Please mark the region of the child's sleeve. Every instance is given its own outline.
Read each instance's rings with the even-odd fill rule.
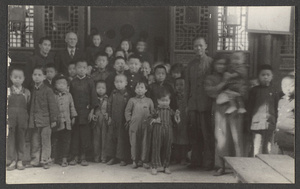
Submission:
[[[57,105],[54,94],[52,90],[52,89],[49,88],[47,91],[47,98],[49,110],[50,116],[50,123],[56,122],[57,120],[58,115],[59,111],[58,105]]]
[[[70,107],[69,106],[70,110],[70,117],[73,118],[77,116],[77,112],[75,108],[73,98],[71,94],[69,93]]]
[[[89,82],[90,88],[90,100],[91,98],[90,105],[90,109],[94,109],[97,105],[97,95],[94,83],[92,79],[91,78]]]
[[[133,98],[130,98],[126,106],[125,111],[125,116],[126,122],[130,121],[132,116],[132,113],[134,106]]]
[[[109,117],[113,116],[112,115],[112,104],[113,94],[111,94],[108,99],[107,106],[107,112]]]

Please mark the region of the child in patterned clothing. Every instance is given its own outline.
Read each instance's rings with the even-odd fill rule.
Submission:
[[[115,84],[116,89],[113,90],[108,100],[108,112],[110,123],[109,121],[108,133],[108,137],[107,154],[111,159],[107,163],[107,165],[111,165],[115,164],[119,159],[120,163],[120,166],[126,166],[128,161],[130,158],[130,145],[129,140],[128,129],[126,132],[125,125],[125,114],[124,116],[126,106],[129,99],[130,95],[126,87],[127,83],[127,79],[125,75],[121,74],[120,75],[116,75],[114,84]]]
[[[152,142],[152,152],[151,161],[152,167],[151,174],[156,175],[158,171],[163,171],[167,174],[171,174],[169,167],[170,162],[171,150],[173,134],[173,122],[180,123],[180,114],[179,110],[173,111],[170,107],[170,99],[171,93],[166,89],[162,89],[159,93],[157,97],[157,101],[158,103],[156,111],[156,116],[154,116],[151,122],[149,123],[153,125]]]
[[[62,168],[68,166],[67,158],[69,154],[70,149],[71,137],[71,132],[72,128],[75,123],[75,117],[78,115],[75,109],[74,102],[72,96],[68,91],[69,82],[68,78],[61,74],[53,79],[55,98],[59,108],[59,114],[58,118],[57,125],[52,131],[53,155],[54,159],[61,164]]]
[[[142,166],[147,169],[150,168],[148,164],[149,160],[150,137],[151,135],[149,125],[149,118],[154,112],[154,107],[153,103],[151,99],[146,97],[145,94],[147,90],[148,85],[146,80],[142,81],[138,81],[135,87],[136,96],[129,99],[128,103],[125,110],[125,117],[127,122],[129,126],[129,133],[131,148],[131,155],[133,162],[132,168],[137,168]]]
[[[6,170],[13,170],[16,168],[20,170],[26,169],[23,165],[24,158],[25,142],[25,137],[26,131],[28,127],[28,106],[30,98],[30,93],[28,89],[22,87],[25,77],[24,71],[15,67],[11,72],[10,77],[12,83],[12,87],[8,88],[7,107],[8,122],[7,127],[8,127],[7,150],[7,163],[10,163]]]
[[[108,118],[107,109],[108,101],[108,97],[106,93],[106,85],[105,81],[101,80],[100,80],[96,82],[96,88],[98,103],[94,111],[93,122],[93,128],[92,126],[93,134],[93,138],[94,156],[94,160],[97,164],[101,160],[102,163],[106,163],[107,159],[106,154],[107,128],[108,124]]]

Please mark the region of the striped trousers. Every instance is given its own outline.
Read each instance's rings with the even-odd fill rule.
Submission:
[[[164,167],[168,167],[170,163],[171,152],[172,140],[172,125],[158,124],[157,123],[153,125],[152,147],[151,163],[153,168]]]

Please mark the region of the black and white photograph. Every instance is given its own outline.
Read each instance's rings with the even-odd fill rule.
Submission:
[[[295,45],[297,29],[295,25],[295,6],[95,6],[25,5],[12,4],[7,7],[7,46],[7,69],[6,150],[2,151],[6,159],[5,184],[110,183],[238,183],[295,184],[295,94],[296,60]]]

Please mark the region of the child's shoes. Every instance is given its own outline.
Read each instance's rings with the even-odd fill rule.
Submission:
[[[142,167],[143,166],[143,162],[142,161],[138,161],[137,165],[138,167]]]
[[[88,166],[88,162],[84,159],[81,160],[81,165],[84,166]]]
[[[128,164],[124,161],[121,161],[120,164],[120,166],[126,166]]]
[[[25,166],[24,166],[22,161],[18,161],[17,164],[17,169],[20,170],[24,170],[25,168]]]
[[[143,163],[143,167],[146,169],[149,169],[150,167],[151,166],[147,163]]]
[[[77,165],[78,161],[78,157],[76,156],[73,160],[69,162],[69,165],[74,166],[72,165]]]
[[[14,161],[7,167],[7,171],[11,171],[15,169],[16,167],[16,162]]]
[[[49,169],[50,168],[50,164],[48,163],[44,163],[42,164],[44,169]]]
[[[63,158],[62,161],[61,166],[63,167],[67,167],[68,165],[67,158]]]
[[[165,173],[167,174],[171,174],[171,172],[169,168],[167,166],[164,170]]]
[[[152,176],[153,175],[157,175],[158,172],[156,168],[152,168],[151,171]]]
[[[112,165],[116,163],[116,159],[114,158],[113,158],[105,164],[110,165]]]
[[[138,166],[136,162],[134,161],[133,160],[132,168],[134,169],[138,168]]]
[[[225,169],[223,168],[221,168],[217,170],[213,175],[214,176],[220,176],[225,174]]]

